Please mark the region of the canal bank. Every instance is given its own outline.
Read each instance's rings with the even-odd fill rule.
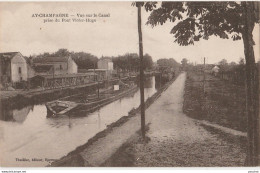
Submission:
[[[130,111],[127,116],[123,116],[118,120],[111,124],[104,130],[98,133],[92,138],[88,140],[85,144],[76,148],[76,149],[60,159],[52,163],[50,166],[55,167],[68,167],[99,166],[116,152],[117,149],[123,144],[135,133],[140,129],[140,105],[139,107]],[[177,77],[176,77],[157,90],[157,92],[147,99],[145,103],[146,108],[153,104],[170,85],[174,82]]]
[[[118,79],[119,78],[108,81],[104,82],[104,81],[90,83],[85,85],[76,86],[72,86],[64,88],[59,88],[44,90],[40,89],[25,91],[19,90],[21,91],[1,91],[0,110],[2,110],[2,108],[9,109],[20,109],[26,106],[31,105],[39,104],[57,99],[63,97],[81,93],[86,93],[86,94],[94,92],[99,88],[103,88],[108,85],[111,85],[116,83],[120,80]],[[136,80],[136,79],[135,75],[131,77],[127,77],[119,79],[123,81],[125,81],[123,82],[130,80]]]

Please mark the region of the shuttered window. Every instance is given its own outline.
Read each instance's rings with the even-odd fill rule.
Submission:
[[[20,75],[21,73],[21,67],[18,67],[18,71]]]

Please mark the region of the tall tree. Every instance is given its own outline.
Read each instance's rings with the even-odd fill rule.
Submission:
[[[185,70],[186,67],[188,63],[188,60],[185,58],[183,58],[181,62],[183,70]]]
[[[244,58],[240,58],[239,63],[240,65],[244,65],[245,63]]]
[[[179,45],[186,46],[194,43],[194,41],[198,41],[201,39],[209,39],[209,37],[213,35],[225,39],[231,38],[234,40],[238,40],[243,39],[244,47],[244,51],[246,62],[246,91],[247,95],[246,100],[247,104],[246,109],[248,120],[248,149],[246,163],[249,166],[260,165],[259,142],[259,128],[258,89],[258,83],[257,70],[253,48],[254,43],[252,34],[255,24],[259,22],[260,19],[259,14],[259,2],[254,2],[245,1],[241,2],[161,2],[158,8],[155,6],[159,4],[155,2],[147,2],[143,5],[147,11],[152,11],[148,19],[147,23],[153,26],[162,25],[168,21],[177,23],[170,32],[174,36],[175,40]]]
[[[153,65],[153,61],[151,56],[149,54],[145,54],[143,58],[144,58],[143,61],[144,68],[145,70],[152,69]]]
[[[94,67],[98,66],[96,65],[98,60],[99,59],[95,56],[89,53],[81,52],[71,52],[70,54],[72,58],[78,66],[79,69],[94,69]]]
[[[222,59],[218,64],[220,68],[220,72],[221,70],[223,72],[228,70],[228,63],[226,59]]]
[[[228,63],[226,59],[222,59],[218,64],[221,66],[229,65],[228,64]]]
[[[63,49],[59,49],[56,53],[55,51],[54,56],[69,56],[70,54],[70,53],[67,49],[61,48]]]

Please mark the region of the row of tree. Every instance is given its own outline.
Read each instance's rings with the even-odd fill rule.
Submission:
[[[72,58],[78,66],[79,69],[90,69],[97,68],[98,57],[89,53],[83,52],[75,52],[71,51],[71,52],[66,49],[59,49],[59,50],[53,53],[45,53],[37,55],[29,58],[33,61],[36,59],[47,57],[58,57],[71,56]],[[126,53],[126,54],[113,57],[114,56],[111,57],[107,56],[102,58],[108,58],[112,59],[114,65],[114,69],[124,71],[122,72],[127,72],[131,71],[135,72],[139,71],[140,66],[140,62],[139,55],[136,53]],[[168,66],[173,68],[178,67],[179,63],[177,62],[172,58],[168,59],[164,58],[165,59],[159,59],[156,63],[160,66]],[[145,54],[143,58],[144,68],[146,70],[150,70],[154,68],[154,63],[152,58],[149,54]]]
[[[237,63],[233,61],[229,63],[228,62],[226,59],[223,59],[216,64],[205,64],[205,66],[203,64],[199,64],[195,65],[194,63],[188,63],[188,60],[183,58],[181,66],[182,70],[191,71],[203,72],[205,67],[205,71],[207,73],[211,73],[216,76],[224,80],[228,80],[234,82],[235,84],[244,85],[246,80],[246,76],[245,61],[243,58],[241,58],[238,63]],[[215,68],[217,68],[217,72],[216,70]]]
[[[232,62],[228,63],[226,59],[222,59],[218,64],[219,68],[219,72],[218,76],[223,79],[231,81],[237,84],[244,85],[246,81],[246,67],[245,62],[243,58],[242,57],[238,63],[234,62]]]
[[[135,53],[128,53],[124,55],[120,55],[116,57],[113,57],[112,59],[114,64],[114,68],[117,69],[122,69],[124,71],[135,71],[135,72],[139,71],[140,66],[140,62],[139,55]],[[144,69],[147,70],[151,70],[153,67],[154,63],[151,56],[149,54],[145,54],[143,57]]]
[[[180,64],[173,59],[174,58],[170,58],[168,59],[165,58],[157,60],[157,67],[158,65],[157,70],[159,70],[161,72],[165,72],[169,71],[167,72],[171,71],[171,72],[175,71],[175,72],[179,71],[180,67]]]

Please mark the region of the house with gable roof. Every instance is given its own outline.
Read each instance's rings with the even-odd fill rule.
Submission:
[[[12,83],[16,82],[27,81],[28,77],[28,66],[26,58],[19,52],[8,52],[4,53],[0,53],[0,82],[1,84],[8,83]]]
[[[34,60],[34,67],[36,74],[36,75],[51,74],[57,75],[72,74],[78,73],[78,66],[70,56],[66,56],[68,57],[48,57],[38,58]]]

